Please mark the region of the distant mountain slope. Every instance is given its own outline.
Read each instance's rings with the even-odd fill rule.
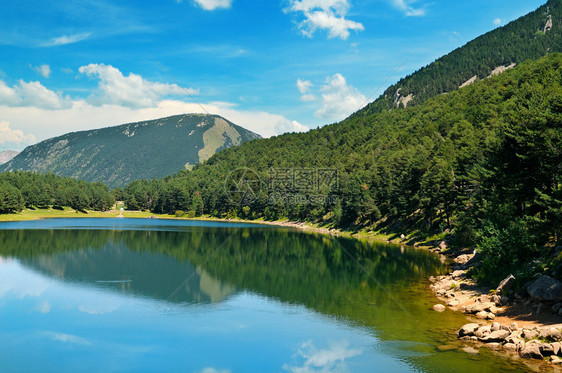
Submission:
[[[17,170],[30,170],[40,172],[52,172],[58,175],[78,178],[88,181],[101,181],[112,187],[123,186],[135,179],[144,179],[160,178],[192,166],[207,159],[220,150],[260,137],[256,134],[232,123],[219,116],[188,114],[88,131],[69,133],[28,147],[12,160],[0,167],[0,171]]]
[[[454,91],[464,84],[468,85],[474,81],[482,79],[527,60],[539,58],[553,52],[562,52],[562,0],[551,0],[536,10],[502,27],[498,28],[479,37],[404,78],[394,85],[389,87],[379,98],[354,115],[367,115],[402,106],[409,106],[419,104],[430,98],[443,93]]]
[[[19,152],[11,150],[8,150],[0,152],[0,165],[6,163],[12,159],[19,154]]]

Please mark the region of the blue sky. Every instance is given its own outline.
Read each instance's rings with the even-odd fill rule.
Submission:
[[[124,1],[86,0],[63,2],[36,0],[2,0],[0,15],[0,149],[20,150],[30,144],[68,132],[101,127],[189,112],[207,112],[220,115],[263,136],[270,136],[288,131],[301,131],[341,120],[360,108],[367,100],[372,101],[390,84],[482,34],[517,18],[544,4],[547,0],[482,0],[460,1],[425,0],[146,0]],[[401,64],[401,70],[384,83]],[[197,105],[191,96],[204,106]]]

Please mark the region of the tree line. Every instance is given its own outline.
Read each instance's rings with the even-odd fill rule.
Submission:
[[[93,210],[100,211],[107,211],[115,204],[115,198],[106,185],[100,182],[92,183],[65,177],[56,176],[52,173],[42,174],[28,171],[0,172],[0,213],[17,213],[26,208],[45,208],[52,207],[57,208],[70,207],[79,211]]]

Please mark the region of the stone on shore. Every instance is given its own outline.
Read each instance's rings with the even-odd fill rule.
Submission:
[[[495,330],[497,331],[493,331],[489,334],[482,338],[481,337],[481,341],[489,343],[492,342],[502,342],[505,338],[509,336],[510,332],[503,330]]]
[[[540,351],[539,344],[534,343],[532,344],[526,344],[519,352],[520,357],[530,359],[530,358],[535,359],[543,359],[543,357]]]
[[[479,326],[479,324],[475,323],[469,323],[464,325],[459,329],[458,334],[459,337],[475,335],[473,334],[478,330]]]
[[[545,275],[542,275],[530,285],[528,286],[527,291],[530,296],[536,300],[541,301],[555,301],[562,300],[562,283],[555,279]]]
[[[437,304],[432,307],[434,311],[438,312],[442,312],[446,310],[446,307],[444,305],[440,304]]]

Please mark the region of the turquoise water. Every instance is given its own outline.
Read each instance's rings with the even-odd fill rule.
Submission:
[[[427,289],[427,277],[445,270],[437,257],[425,251],[305,233],[287,228],[246,224],[146,219],[51,219],[38,221],[0,223],[0,371],[15,372],[114,372],[165,371],[215,373],[256,372],[462,372],[510,370],[523,372],[526,367],[484,349],[477,354],[465,353],[452,332],[465,321],[464,316],[448,311],[439,315],[430,309],[436,301]],[[436,347],[452,343],[457,349],[442,352]]]

